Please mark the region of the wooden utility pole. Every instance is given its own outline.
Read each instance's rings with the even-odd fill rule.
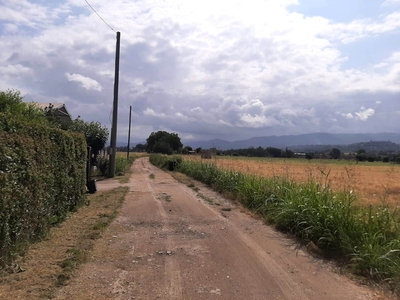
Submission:
[[[115,177],[116,152],[117,127],[118,107],[118,95],[119,75],[119,71],[120,49],[120,32],[117,32],[116,49],[115,70],[114,89],[113,112],[112,124],[111,135],[110,148],[109,173],[109,177]]]
[[[130,105],[129,121],[128,139],[128,144],[127,155],[127,159],[129,159],[130,149],[130,141],[131,125],[131,112],[132,108]]]

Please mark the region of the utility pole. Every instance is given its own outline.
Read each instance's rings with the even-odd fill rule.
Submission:
[[[110,147],[109,172],[109,177],[115,177],[116,150],[117,125],[118,109],[118,95],[119,73],[120,48],[120,32],[117,32],[116,48],[115,69],[114,89],[113,112],[112,124],[111,135]]]
[[[130,141],[131,125],[131,112],[132,108],[130,105],[129,121],[128,139],[128,144],[127,155],[127,159],[129,159],[130,149]]]

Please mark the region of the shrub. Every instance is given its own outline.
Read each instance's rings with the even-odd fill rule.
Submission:
[[[389,157],[388,156],[384,156],[382,159],[382,162],[384,162],[388,163],[389,161]]]
[[[134,159],[132,158],[129,159],[129,160],[124,157],[118,157],[117,155],[116,159],[115,174],[118,176],[124,176],[127,169],[132,163]]]
[[[314,158],[314,154],[312,153],[306,153],[305,158],[309,160],[310,160]]]
[[[173,171],[177,169],[178,169],[182,162],[182,157],[178,155],[169,156],[165,155],[153,154],[151,155],[150,156],[150,162],[154,165],[162,169],[168,169],[169,171]]]
[[[122,176],[126,173],[126,168],[132,164],[133,160],[133,158],[132,157],[129,161],[125,158],[116,156],[115,175],[118,176]],[[109,158],[105,156],[103,157],[99,157],[97,162],[97,166],[100,174],[101,176],[108,177],[109,175]]]
[[[0,265],[7,264],[17,253],[20,247],[43,236],[51,225],[64,219],[69,211],[76,209],[85,200],[86,188],[86,143],[83,135],[67,132],[56,128],[52,128],[38,122],[34,122],[19,115],[13,115],[0,113],[0,185],[1,189],[0,208]]]
[[[368,162],[374,162],[375,161],[375,157],[371,156],[368,156],[367,158]]]
[[[97,160],[97,167],[99,171],[101,176],[103,176],[107,177],[109,173],[109,161],[108,157],[104,156],[103,157],[99,157]]]
[[[367,155],[364,153],[360,153],[356,155],[356,160],[359,161],[363,161],[367,160]]]

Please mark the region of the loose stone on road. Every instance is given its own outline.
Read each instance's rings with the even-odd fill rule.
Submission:
[[[310,256],[298,247],[294,242],[248,214],[238,206],[209,189],[200,183],[193,181],[195,188],[180,183],[169,174],[151,165],[146,157],[135,160],[133,167],[133,172],[128,185],[130,189],[119,215],[96,243],[90,260],[77,271],[74,279],[57,293],[56,299],[258,299],[379,299],[373,292],[332,271],[333,267],[329,264]]]

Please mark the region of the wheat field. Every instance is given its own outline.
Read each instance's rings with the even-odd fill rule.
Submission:
[[[346,191],[356,193],[361,204],[365,205],[386,203],[392,206],[400,206],[400,165],[388,163],[372,162],[374,163],[339,160],[318,160],[296,159],[264,158],[232,157],[214,156],[204,162],[214,163],[219,167],[240,172],[268,177],[278,176],[294,180],[298,182],[302,182],[310,180],[316,181],[326,186],[330,186],[334,191]],[[182,157],[186,160],[201,160],[200,155],[187,155]]]

